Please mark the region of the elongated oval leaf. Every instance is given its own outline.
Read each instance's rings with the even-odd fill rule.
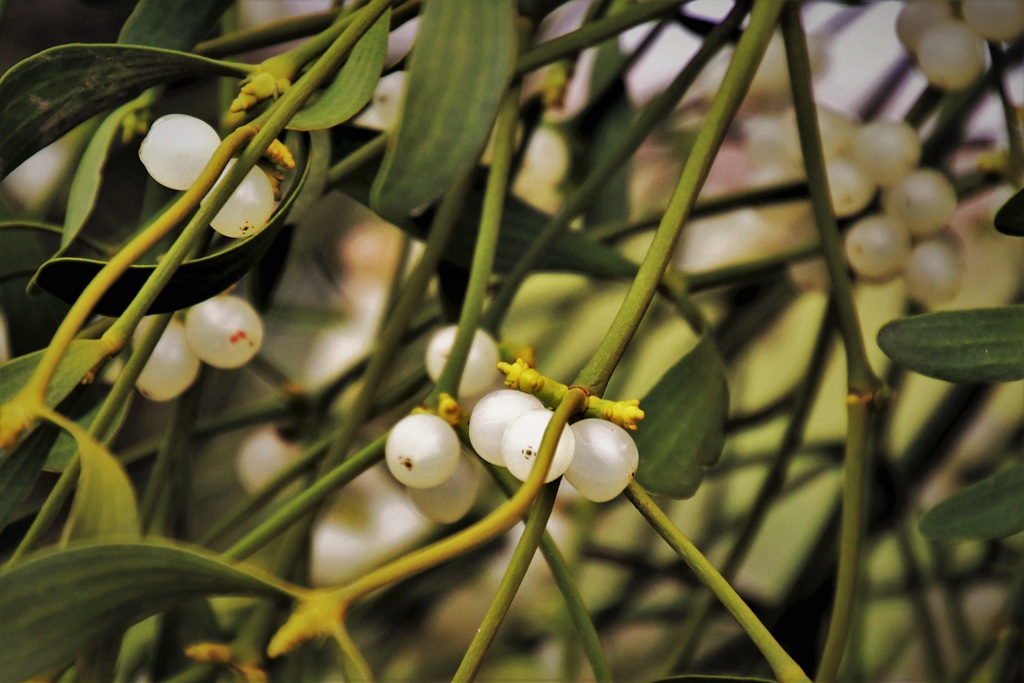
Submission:
[[[67,311],[66,305],[56,300],[31,297],[25,291],[27,282],[38,268],[59,249],[61,231],[59,227],[43,223],[19,222],[0,223],[0,308],[9,321],[18,321],[16,325],[9,325],[10,345],[12,356],[20,356],[38,350],[48,343]]]
[[[995,539],[1024,531],[1024,465],[1016,465],[1000,472],[957,493],[942,501],[923,516],[919,526],[921,533],[927,537],[938,540],[967,539]]]
[[[58,366],[47,389],[45,400],[47,406],[55,406],[68,396],[75,387],[85,380],[90,379],[94,370],[107,356],[109,349],[105,342],[98,340],[74,340]],[[0,366],[0,404],[10,400],[25,384],[38,364],[45,351],[41,350],[11,360]]]
[[[385,11],[367,33],[363,35],[334,80],[314,103],[298,112],[287,125],[288,129],[306,131],[327,129],[341,124],[355,116],[371,99],[383,68],[386,55],[390,20],[390,9]]]
[[[435,202],[453,181],[473,165],[487,142],[501,97],[511,77],[515,60],[517,34],[513,0],[489,0],[485,2],[466,2],[462,0],[432,0],[424,4],[416,43],[411,54],[408,83],[398,124],[389,142],[384,161],[373,187],[370,206],[381,216],[393,222],[404,219],[414,209]]]
[[[304,162],[300,174],[287,196],[271,218],[266,228],[252,237],[232,241],[226,248],[212,254],[183,263],[149,309],[148,314],[164,313],[186,308],[220,293],[239,280],[263,255],[273,243],[276,235],[285,225],[288,214],[308,175],[309,164]],[[67,303],[73,303],[84,288],[106,264],[102,261],[80,258],[59,257],[46,262],[36,273],[34,283]],[[100,315],[117,316],[125,310],[157,267],[153,265],[136,265],[129,268],[103,296],[93,310]]]
[[[666,372],[640,403],[646,415],[634,437],[641,456],[636,476],[636,481],[653,494],[679,499],[693,496],[702,481],[704,468],[713,465],[721,454],[725,438],[724,428],[729,404],[724,365],[713,341],[705,335],[692,350]]]
[[[1021,188],[1018,192],[1007,201],[997,212],[994,218],[995,226],[999,231],[1009,235],[1018,236],[1024,236],[1024,188]]]
[[[34,153],[89,118],[124,103],[151,86],[179,79],[209,76],[242,76],[245,71],[230,64],[170,50],[106,44],[68,44],[45,50],[15,65],[0,80],[0,180]]]
[[[1011,381],[1024,378],[1024,304],[1003,307],[930,313],[896,320],[885,325],[878,334],[878,345],[895,362],[921,374],[952,382],[992,382]]]
[[[92,545],[37,555],[0,575],[0,668],[5,679],[22,680],[66,664],[95,638],[115,628],[126,626],[193,598],[222,594],[239,594],[270,598],[284,597],[286,593],[277,582],[254,570],[228,564],[198,549],[146,542]]]
[[[58,438],[46,457],[43,469],[49,472],[62,472],[67,466],[77,451],[77,445],[73,437],[63,432]],[[122,401],[107,433],[116,434],[123,424],[132,405],[134,394],[129,394],[126,400]],[[102,399],[75,421],[85,430],[89,431],[103,406]]]
[[[177,50],[189,50],[198,42],[209,34],[226,8],[231,4],[231,0],[140,0],[123,26],[118,37],[118,43],[141,45]]]
[[[121,463],[101,444],[82,431],[73,434],[77,445],[81,469],[73,501],[62,539],[63,543],[81,539],[132,540],[140,534],[140,523],[134,489]]]

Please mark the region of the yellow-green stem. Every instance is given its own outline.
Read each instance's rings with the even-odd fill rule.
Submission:
[[[779,644],[735,590],[654,502],[638,484],[631,482],[625,492],[630,501],[697,576],[715,595],[733,616],[765,657],[775,676],[781,683],[810,680],[800,667]]]

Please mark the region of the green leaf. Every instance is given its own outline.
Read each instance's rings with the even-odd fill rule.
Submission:
[[[302,131],[322,130],[342,124],[356,115],[371,99],[382,72],[386,55],[390,21],[390,9],[388,9],[359,41],[334,80],[313,104],[299,111],[289,122],[287,128]]]
[[[977,539],[981,540],[1000,538],[1024,531],[1024,463],[1006,469],[964,489],[939,503],[922,517],[919,528],[923,535],[934,540]]]
[[[885,325],[878,333],[878,346],[895,362],[921,374],[951,382],[997,382],[1024,379],[1024,304],[1003,307],[929,313],[895,320]]]
[[[35,556],[0,575],[0,665],[5,679],[22,680],[64,665],[98,636],[116,628],[122,628],[187,600],[211,595],[238,594],[274,599],[286,596],[287,592],[273,579],[245,567],[230,565],[199,549],[149,542],[82,546]]]
[[[70,244],[86,224],[94,209],[103,179],[105,165],[112,146],[120,131],[123,119],[134,107],[133,103],[129,102],[108,115],[93,135],[78,165],[70,188],[61,241],[61,253]]]
[[[52,407],[64,400],[76,386],[91,375],[95,369],[107,356],[109,349],[107,343],[99,340],[74,340],[60,362],[46,391],[45,402],[47,406]],[[0,403],[4,403],[12,398],[26,383],[43,355],[44,349],[12,360],[0,365]]]
[[[686,674],[657,679],[651,683],[774,683],[773,679],[768,679],[756,677],[720,675]]]
[[[47,456],[61,432],[57,427],[47,423],[41,425],[20,444],[17,451],[0,463],[0,531],[6,526],[21,503],[29,493],[38,479]]]
[[[694,494],[702,481],[704,468],[713,465],[721,454],[725,439],[725,425],[729,403],[724,364],[712,339],[705,335],[691,351],[666,372],[641,402],[645,417],[634,436],[641,457],[636,475],[636,481],[653,494],[677,499],[688,498]]]
[[[149,309],[148,314],[164,313],[183,309],[205,300],[223,291],[236,282],[251,269],[272,245],[277,234],[285,225],[291,207],[308,176],[309,163],[303,162],[300,174],[287,196],[271,218],[266,228],[250,238],[231,240],[226,247],[212,254],[185,262],[175,273]],[[102,261],[80,258],[59,257],[46,262],[36,273],[34,283],[67,303],[73,303],[85,287],[106,264]],[[156,269],[156,265],[136,265],[129,268],[105,294],[94,308],[94,313],[110,316],[120,315],[130,304],[146,281]]]
[[[123,26],[117,43],[141,45],[176,50],[189,50],[215,27],[219,18],[230,4],[232,0],[140,0]]]
[[[63,543],[80,539],[135,539],[141,532],[141,528],[134,489],[121,463],[101,444],[79,427],[73,434],[77,445],[81,469],[76,490],[62,538]]]
[[[388,145],[383,164],[373,186],[371,206],[379,215],[393,222],[403,219],[415,209],[433,203],[462,174],[473,166],[487,143],[502,95],[511,77],[516,57],[517,32],[513,0],[490,0],[486,2],[465,2],[461,0],[432,0],[423,5],[420,28],[410,57],[408,83],[399,120]]]
[[[999,231],[1012,236],[1024,236],[1024,188],[1021,188],[998,210],[994,218],[994,222],[995,226]]]
[[[48,344],[67,311],[67,305],[51,298],[30,297],[25,290],[27,281],[42,264],[60,247],[60,227],[42,223],[22,222],[0,223],[0,308],[10,323],[9,330],[12,356],[21,356],[37,350]]]
[[[0,180],[34,153],[89,118],[126,102],[151,86],[184,78],[243,75],[243,70],[230,64],[170,50],[106,44],[68,44],[45,50],[15,65],[0,80]]]
[[[47,455],[43,469],[49,472],[62,472],[70,462],[77,451],[77,444],[73,437],[63,432]],[[133,402],[134,394],[129,394],[127,399],[122,401],[108,431],[108,434],[115,434],[119,431],[125,420]],[[87,412],[75,420],[83,429],[88,432],[103,406],[102,399],[90,408]]]

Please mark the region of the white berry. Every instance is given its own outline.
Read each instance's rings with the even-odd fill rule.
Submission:
[[[882,280],[894,277],[901,271],[910,253],[911,243],[910,236],[906,229],[879,215],[872,215],[858,221],[847,230],[844,240],[844,247],[848,263],[856,275],[873,280]]]
[[[932,85],[943,90],[957,90],[967,87],[983,73],[986,63],[985,43],[983,39],[962,21],[944,21],[932,25],[921,35],[917,52],[918,66]]]
[[[139,151],[140,159],[153,179],[162,185],[177,190],[186,190],[196,181],[220,143],[220,137],[210,125],[195,117],[179,114],[171,114],[160,117],[153,122],[147,135],[142,142]]]
[[[406,488],[410,500],[416,509],[426,518],[440,524],[450,524],[456,522],[467,514],[475,502],[480,486],[480,470],[478,464],[466,457],[460,456],[454,473],[444,482],[437,486],[429,488]]]
[[[602,419],[588,418],[575,423],[571,428],[576,440],[575,454],[565,474],[567,480],[586,498],[595,502],[605,502],[619,495],[635,474],[639,461],[638,449],[629,433],[614,423]]]
[[[136,381],[136,388],[147,398],[154,401],[167,401],[179,396],[193,384],[197,378],[201,363],[186,341],[184,326],[179,320],[172,319],[157,343],[151,355]],[[152,326],[152,320],[147,319],[140,324],[135,334],[137,340]]]
[[[500,467],[505,465],[502,453],[502,439],[509,424],[522,414],[531,411],[545,410],[543,403],[534,396],[517,390],[503,389],[486,394],[475,406],[469,420],[469,437],[474,450],[485,460]]]
[[[393,475],[404,485],[414,488],[430,488],[440,485],[452,475],[458,466],[460,451],[459,441],[451,425],[436,415],[424,413],[405,416],[392,428],[385,445],[386,464]]]
[[[896,30],[899,40],[909,52],[913,53],[917,51],[922,34],[935,24],[951,20],[952,14],[950,4],[945,0],[910,0],[902,8],[896,20]]]
[[[853,147],[854,158],[869,178],[879,186],[886,187],[896,183],[915,169],[920,159],[921,147],[917,134],[911,126],[901,121],[887,121],[877,120],[862,126],[855,136]]]
[[[302,452],[297,443],[284,439],[277,427],[271,425],[252,430],[241,443],[236,459],[236,470],[243,488],[249,493],[261,488],[292,462]]]
[[[824,159],[829,160],[838,158],[849,153],[853,145],[859,124],[855,119],[835,109],[820,105],[817,109],[817,119]]]
[[[212,366],[222,368],[237,368],[249,362],[258,352],[262,343],[264,332],[263,323],[258,313],[247,301],[233,296],[219,295],[193,306],[187,314],[185,328],[188,342],[200,359]]]
[[[886,214],[896,222],[905,226],[914,237],[926,237],[940,232],[952,216],[956,208],[957,200],[955,189],[945,175],[932,169],[920,169],[907,176],[890,188],[883,198],[883,204]]]
[[[950,301],[957,295],[963,284],[965,272],[965,265],[963,257],[956,245],[952,241],[940,237],[924,241],[916,245],[912,251],[905,267],[904,276],[907,293],[914,300],[929,306]]]
[[[502,454],[505,465],[513,475],[522,481],[527,479],[538,455],[544,432],[554,414],[546,410],[536,410],[524,413],[511,422],[506,430],[502,439]],[[563,429],[558,442],[553,460],[544,482],[549,482],[564,474],[572,461],[575,448],[575,438],[571,429],[567,428]]]
[[[828,161],[826,170],[828,178],[829,189],[835,215],[840,218],[849,217],[861,211],[869,205],[875,194],[875,186],[857,164],[845,157]]]
[[[220,210],[211,220],[211,227],[226,237],[238,238],[256,234],[265,227],[274,209],[274,190],[266,174],[258,167],[253,167],[231,195]],[[237,160],[232,159],[226,166],[217,184],[218,185],[233,167]],[[206,196],[200,203],[205,206],[210,195]]]
[[[492,386],[494,378],[498,375],[497,367],[499,356],[497,345],[487,332],[477,329],[474,335],[460,381],[458,393],[461,398],[479,395],[485,392]],[[440,377],[448,358],[457,333],[457,326],[452,325],[438,330],[429,341],[425,356],[425,363],[428,374],[435,382]]]
[[[1010,41],[1024,34],[1024,3],[1019,0],[962,0],[961,8],[964,20],[970,27],[983,37],[992,41]]]

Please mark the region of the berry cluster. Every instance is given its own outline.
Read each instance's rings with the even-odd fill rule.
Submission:
[[[198,178],[221,142],[217,132],[205,122],[197,118],[179,114],[169,114],[155,120],[139,149],[140,158],[153,180],[174,190],[187,190]],[[273,186],[266,174],[259,167],[253,167],[211,221],[211,228],[228,237],[237,238],[257,233],[266,225],[274,210],[275,202]],[[231,160],[224,170],[218,184],[233,167],[235,160]]]
[[[460,395],[474,402],[469,420],[468,437],[475,452],[487,462],[507,468],[516,477],[525,482],[534,464],[546,429],[553,415],[536,396],[511,389],[500,389],[478,396],[493,386],[499,356],[497,346],[490,336],[478,330],[473,340],[460,384]],[[396,479],[408,487],[411,501],[427,518],[444,523],[454,522],[471,509],[479,487],[479,469],[464,455],[454,428],[444,419],[434,414],[416,413],[401,419],[391,430],[384,448],[387,466]],[[623,490],[636,471],[640,457],[634,441],[622,427],[603,419],[587,418],[562,431],[545,482],[564,476],[584,497],[596,502],[610,501]],[[455,326],[440,330],[431,338],[426,351],[426,367],[431,377],[437,381],[451,351],[456,332]]]
[[[219,295],[193,306],[189,311],[184,322],[172,318],[135,383],[137,388],[146,397],[155,401],[166,401],[177,397],[195,382],[202,362],[218,368],[237,368],[250,361],[260,349],[264,332],[263,322],[256,310],[246,300],[226,295]],[[145,318],[135,331],[136,340],[148,331],[153,321]]]
[[[896,26],[897,34],[902,44],[916,59],[918,66],[933,86],[945,90],[959,90],[969,85],[980,76],[986,65],[986,40],[997,42],[1013,40],[1024,34],[1024,4],[1017,0],[963,0],[959,3],[960,17],[954,16],[953,5],[946,0],[912,0],[900,11]]]

